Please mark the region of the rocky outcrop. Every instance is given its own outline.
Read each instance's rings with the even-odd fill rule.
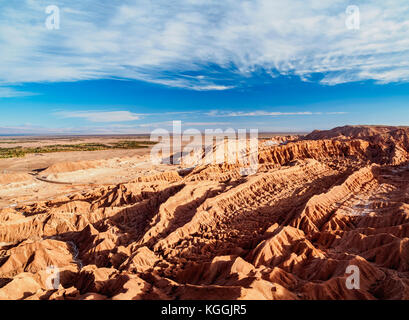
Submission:
[[[408,128],[380,127],[344,127],[326,131],[314,132],[304,137],[291,137],[260,145],[258,170],[251,175],[241,175],[240,163],[199,165],[180,174],[176,169],[138,178],[129,183],[101,186],[48,200],[0,210],[0,299],[329,299],[408,299],[409,243],[409,138]],[[83,163],[73,165],[61,164],[48,169],[50,173],[90,168],[90,164]],[[359,269],[359,288],[352,289],[347,286],[350,266]],[[59,287],[49,288],[49,266],[58,267]]]

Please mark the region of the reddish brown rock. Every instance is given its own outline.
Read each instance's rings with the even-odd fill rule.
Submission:
[[[396,127],[347,126],[327,131],[316,131],[304,137],[277,138],[261,145],[258,156],[260,164],[255,175],[241,176],[239,163],[202,165],[180,171],[176,168],[132,179],[127,183],[97,186],[51,199],[0,210],[0,299],[71,299],[76,300],[119,299],[403,299],[409,299],[409,188],[409,129]],[[59,163],[46,170],[45,175],[99,167],[100,162]],[[47,268],[51,264],[60,270],[60,285],[56,290],[47,288]],[[360,288],[350,289],[347,284],[349,266],[356,266],[359,270]],[[0,184],[4,185],[26,179],[25,177],[0,176]]]

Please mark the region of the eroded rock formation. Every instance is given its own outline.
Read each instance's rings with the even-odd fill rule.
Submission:
[[[409,299],[409,132],[407,128],[383,127],[343,127],[327,131],[316,131],[298,140],[294,139],[284,144],[273,143],[260,146],[258,173],[244,177],[240,174],[238,165],[224,164],[199,166],[182,175],[176,170],[139,178],[129,183],[99,187],[90,192],[81,192],[43,202],[3,209],[0,213],[0,299]],[[346,268],[351,265],[358,266],[360,273],[360,289],[349,289],[346,285]],[[50,265],[59,270],[58,288],[50,288]]]

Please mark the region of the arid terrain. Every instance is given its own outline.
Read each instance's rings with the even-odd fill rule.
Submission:
[[[203,165],[185,170],[178,165],[152,164],[149,158],[151,147],[140,149],[61,152],[45,154],[28,154],[20,158],[0,159],[0,299],[299,299],[409,299],[409,127],[345,126],[326,131],[317,131],[301,136],[266,136],[259,145],[257,173],[246,176],[240,175],[240,166],[233,164]],[[351,265],[358,266],[360,273],[360,289],[348,289],[346,268]],[[50,288],[50,265],[59,270],[58,289]]]

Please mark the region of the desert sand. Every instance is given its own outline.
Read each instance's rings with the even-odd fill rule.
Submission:
[[[256,174],[245,176],[239,174],[239,165],[211,164],[184,171],[179,166],[164,164],[152,165],[149,159],[149,149],[129,150],[112,154],[112,150],[91,152],[50,154],[41,156],[28,155],[23,158],[0,160],[0,168],[7,171],[0,175],[0,299],[232,299],[409,299],[409,129],[404,127],[366,126],[346,126],[327,131],[315,131],[304,136],[265,138],[258,152],[259,167]],[[349,289],[346,285],[346,267],[356,265],[360,271],[360,289]],[[59,268],[59,288],[49,288],[49,266]]]

